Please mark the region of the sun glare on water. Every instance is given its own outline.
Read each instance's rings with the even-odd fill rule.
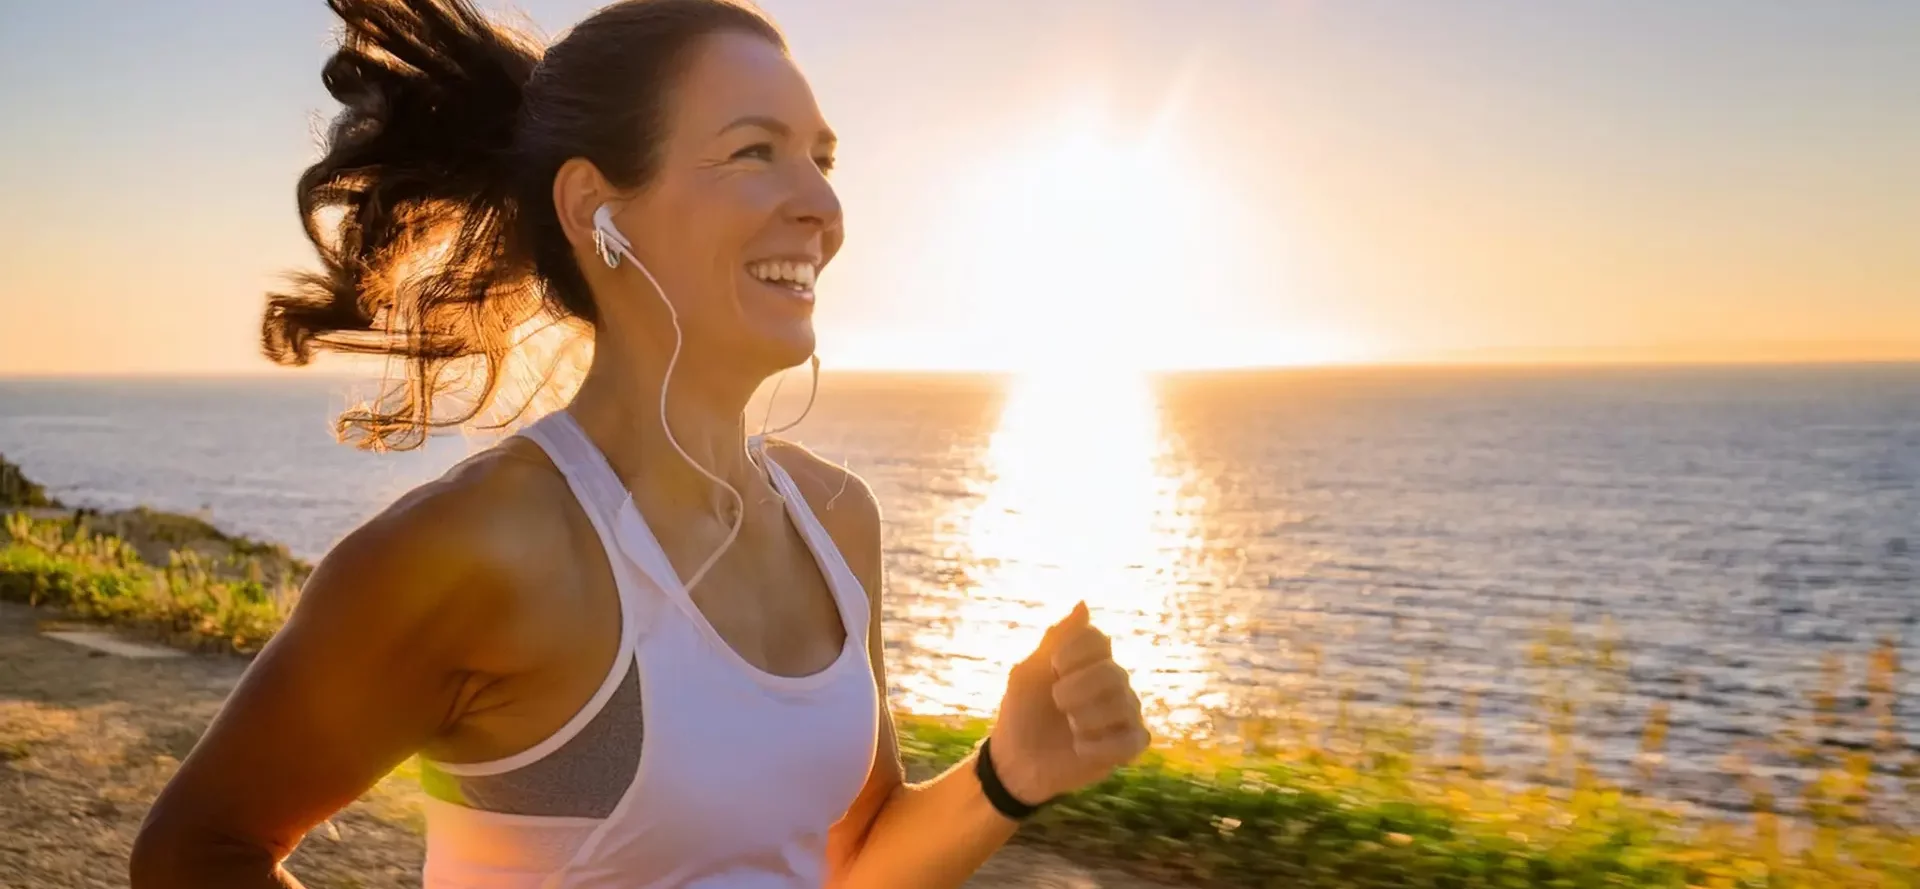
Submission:
[[[907,649],[944,654],[939,670],[908,670],[895,679],[910,709],[992,713],[1009,669],[1031,651],[1046,629],[1084,599],[1161,728],[1194,725],[1211,705],[1206,657],[1181,620],[1189,592],[1202,586],[1198,519],[1181,505],[1179,474],[1168,458],[1153,370],[1338,360],[1337,342],[1256,336],[1235,322],[1248,294],[1285,277],[1279,249],[1262,254],[1255,242],[1271,232],[1194,172],[1169,136],[1169,113],[1130,138],[1095,115],[1065,115],[1037,139],[990,154],[979,177],[955,182],[922,279],[940,298],[957,301],[955,338],[973,345],[978,365],[1014,371],[998,423],[977,472],[982,496],[955,499],[952,527],[967,569],[950,591],[922,604]]]
[[[971,587],[949,601],[943,620],[922,625],[911,645],[965,657],[934,673],[911,672],[898,680],[912,704],[930,709],[992,713],[1009,669],[1033,649],[1046,627],[1066,616],[1077,601],[1087,601],[1095,624],[1112,637],[1115,657],[1133,672],[1137,690],[1162,725],[1195,719],[1206,688],[1203,654],[1178,628],[1179,592],[1199,544],[1193,517],[1178,508],[1178,480],[1166,470],[1157,399],[1144,376],[1122,374],[1093,379],[1074,374],[1024,375],[1013,382],[985,459],[986,494],[960,518],[961,542],[974,566]]]
[[[1166,112],[1132,130],[1095,113],[1065,114],[1029,129],[1032,137],[982,149],[978,172],[949,183],[911,281],[944,328],[915,364],[1013,371],[997,425],[979,464],[968,469],[969,495],[956,495],[942,520],[941,578],[902,609],[904,669],[893,677],[903,705],[917,712],[993,713],[1009,670],[1032,650],[1046,629],[1084,599],[1133,679],[1156,726],[1177,731],[1203,724],[1224,693],[1209,686],[1209,656],[1186,620],[1192,595],[1211,588],[1198,519],[1180,495],[1184,479],[1171,456],[1154,371],[1331,362],[1354,358],[1351,344],[1291,317],[1284,334],[1260,323],[1262,311],[1303,299],[1277,223],[1213,181],[1174,136],[1177,101]]]

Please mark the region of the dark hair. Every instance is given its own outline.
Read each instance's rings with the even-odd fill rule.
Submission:
[[[323,270],[294,274],[290,290],[270,295],[262,324],[263,351],[278,364],[305,365],[319,349],[403,360],[406,374],[374,403],[340,415],[335,431],[375,450],[418,447],[431,429],[468,423],[494,399],[520,327],[544,315],[596,323],[597,313],[554,208],[550,188],[563,162],[585,157],[619,188],[640,188],[656,171],[674,83],[698,39],[723,30],[750,33],[786,48],[778,29],[758,11],[732,0],[624,0],[594,13],[544,52],[533,38],[489,21],[466,0],[328,0],[345,26],[338,50],[324,66],[321,79],[343,107],[328,130],[323,157],[298,179],[298,209]],[[476,370],[482,375],[465,408],[443,417],[437,404]]]

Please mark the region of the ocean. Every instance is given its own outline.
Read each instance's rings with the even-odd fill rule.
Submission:
[[[1164,730],[1230,736],[1258,719],[1324,730],[1347,714],[1414,715],[1438,751],[1473,726],[1490,761],[1523,769],[1547,756],[1555,701],[1576,700],[1575,743],[1606,774],[1631,779],[1649,719],[1669,724],[1658,779],[1668,792],[1709,805],[1738,805],[1723,758],[1773,742],[1790,726],[1857,748],[1890,719],[1910,752],[1920,740],[1920,706],[1877,715],[1861,677],[1871,651],[1893,651],[1908,668],[1895,689],[1912,699],[1920,656],[1920,365],[1569,369],[1356,369],[1060,379],[831,373],[795,438],[867,478],[885,511],[887,653],[894,704],[913,711],[991,713],[1007,669],[1075,600],[1088,600]],[[109,508],[140,504],[205,515],[223,528],[278,541],[311,558],[368,515],[487,442],[443,436],[418,453],[371,455],[334,443],[328,426],[349,388],[339,378],[0,379],[0,451],[66,501]],[[775,424],[797,411],[806,385],[796,373],[774,410]],[[1835,682],[1824,708],[1839,715],[1816,725],[1816,699]]]

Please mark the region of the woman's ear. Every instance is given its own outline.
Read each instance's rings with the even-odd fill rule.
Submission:
[[[618,195],[598,169],[588,160],[576,157],[565,161],[555,175],[553,186],[553,199],[558,219],[567,239],[577,252],[593,252],[594,215],[600,206],[616,199]]]

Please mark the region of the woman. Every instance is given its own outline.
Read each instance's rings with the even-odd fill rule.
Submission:
[[[343,106],[324,156],[300,181],[301,212],[325,269],[270,301],[263,328],[269,355],[299,365],[320,348],[397,356],[409,370],[399,401],[341,418],[379,446],[413,447],[431,425],[472,418],[486,397],[452,420],[438,412],[449,367],[479,361],[490,397],[520,328],[544,311],[591,327],[592,364],[571,403],[407,495],[343,539],[316,569],[286,627],[257,658],[217,719],[155,803],[131,857],[137,888],[297,886],[281,864],[303,834],[416,753],[429,791],[426,885],[473,887],[957,887],[1043,802],[1098,780],[1145,749],[1140,702],[1080,605],[1012,673],[992,734],[969,761],[926,785],[905,785],[883,692],[879,510],[863,484],[803,449],[745,436],[742,411],[759,383],[813,355],[813,280],[842,243],[841,211],[827,178],[835,142],[774,26],[750,9],[720,0],[628,0],[598,12],[545,51],[481,18],[465,0],[331,0],[346,35],[323,78]]]

